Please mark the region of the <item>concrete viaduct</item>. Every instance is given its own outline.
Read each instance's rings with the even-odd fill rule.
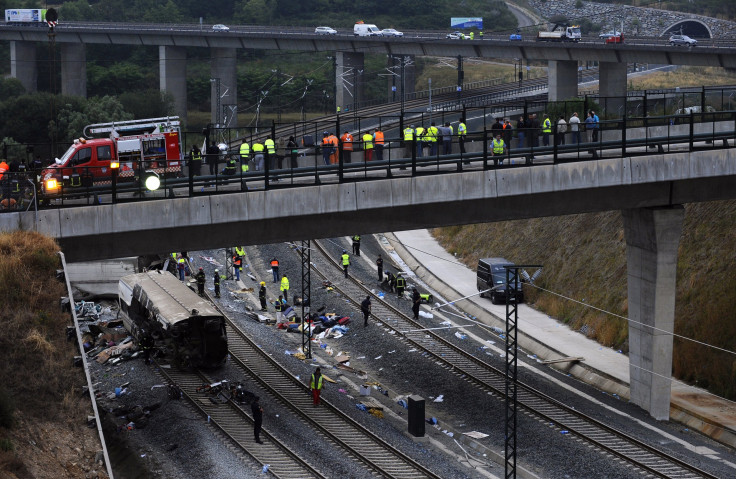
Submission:
[[[349,235],[355,232],[370,233],[604,211],[622,210],[627,250],[631,399],[657,419],[668,420],[673,338],[677,255],[684,217],[683,203],[736,199],[736,149],[723,149],[469,172],[300,187],[152,201],[0,214],[0,231],[37,230],[58,239],[69,261],[77,261],[232,246]]]
[[[228,32],[215,31],[195,25],[96,24],[80,23],[61,24],[56,27],[54,41],[60,45],[62,94],[86,96],[86,44],[101,44],[159,46],[160,89],[172,93],[178,115],[186,119],[186,80],[187,48],[194,47],[208,48],[211,53],[211,78],[220,80],[212,84],[212,98],[216,98],[219,89],[221,105],[237,105],[236,50],[247,49],[323,52],[335,55],[337,92],[336,105],[352,104],[355,92],[360,93],[360,82],[349,78],[352,72],[362,70],[365,53],[386,54],[389,68],[405,63],[405,93],[410,94],[414,84],[411,58],[421,56],[505,58],[544,61],[549,62],[549,99],[553,101],[577,96],[577,62],[598,61],[600,66],[600,94],[604,97],[624,97],[627,89],[626,63],[676,64],[736,68],[736,57],[730,47],[706,46],[692,49],[668,46],[662,39],[629,39],[623,44],[604,44],[600,40],[571,43],[524,41],[511,42],[499,35],[487,35],[484,40],[448,40],[444,35],[430,32],[416,32],[403,38],[387,37],[355,37],[351,34],[315,35],[311,29],[293,27],[253,26],[234,27]],[[46,28],[0,24],[0,40],[10,41],[11,76],[19,79],[27,91],[35,91],[37,82],[36,43],[50,41]],[[212,118],[218,118],[217,103],[212,103]]]

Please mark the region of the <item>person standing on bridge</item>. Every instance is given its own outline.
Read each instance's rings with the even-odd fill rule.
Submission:
[[[509,119],[505,119],[503,127],[503,138],[507,148],[507,150],[510,150],[511,143],[513,136],[513,127]]]
[[[254,165],[256,171],[264,171],[264,152],[265,148],[263,144],[259,142],[255,142],[252,146],[252,150],[254,155]]]
[[[517,122],[517,126],[516,126],[518,142],[518,148],[523,148],[527,145],[525,145],[526,130],[527,126],[522,114]]]
[[[284,274],[281,279],[280,289],[285,300],[288,301],[289,281],[286,274]]]
[[[543,146],[549,146],[550,135],[552,131],[551,121],[548,115],[545,113],[543,122],[542,126],[543,142]]]
[[[368,162],[372,160],[373,149],[373,136],[370,132],[366,131],[362,136],[363,145],[364,153],[364,162]]]
[[[348,268],[350,264],[350,260],[349,256],[345,250],[342,251],[341,260],[344,271],[344,277],[348,279]]]
[[[260,433],[262,428],[263,414],[263,409],[259,402],[260,397],[255,396],[251,403],[251,410],[253,415],[254,427],[254,436],[255,442],[259,444],[264,444],[260,439]]]
[[[213,277],[215,296],[216,298],[220,298],[220,277],[219,270],[215,268],[214,273],[214,277]]]
[[[465,146],[465,141],[467,133],[467,127],[465,121],[466,121],[464,117],[460,119],[458,127],[458,142],[461,155],[466,153]]]
[[[342,159],[343,163],[351,163],[351,157],[353,150],[353,137],[347,129],[340,138],[342,145]]]
[[[275,257],[271,260],[270,265],[272,270],[273,276],[273,282],[275,283],[279,282],[279,263],[278,261]]]
[[[330,159],[332,147],[330,140],[330,135],[328,131],[323,131],[322,147],[322,151],[323,161],[325,165],[330,165]]]
[[[429,143],[430,149],[430,157],[436,156],[438,153],[439,129],[437,127],[435,122],[431,122],[431,126],[427,129],[425,137]]]
[[[378,281],[381,282],[383,281],[383,261],[382,256],[383,255],[379,254],[377,259],[376,262],[378,273]]]
[[[273,138],[269,135],[264,142],[264,146],[266,151],[265,157],[265,161],[270,169],[275,169],[276,149],[275,144]]]
[[[588,143],[595,141],[594,138],[594,133],[595,129],[594,124],[595,121],[593,115],[593,111],[589,111],[587,116],[585,120],[585,124],[587,135],[587,139]],[[597,141],[597,135],[596,133],[595,138]]]
[[[379,128],[375,128],[373,135],[373,139],[375,144],[374,150],[375,148],[375,161],[383,161],[384,138],[384,134]]]
[[[417,158],[423,158],[423,151],[425,144],[425,131],[424,127],[420,126],[415,129],[414,133],[414,137],[416,145],[416,152]]]
[[[240,160],[241,166],[241,171],[244,173],[248,171],[248,164],[250,157],[250,145],[244,138],[239,149]]]
[[[454,133],[452,127],[449,122],[446,122],[441,131],[442,137],[443,150],[443,154],[448,155],[452,153],[452,138]]]
[[[217,165],[219,160],[220,152],[219,148],[215,144],[214,142],[211,142],[206,151],[206,159],[209,166],[209,171],[210,175],[216,175],[217,171]]]
[[[198,294],[201,296],[204,296],[204,289],[206,278],[205,274],[202,267],[200,267],[198,272],[195,276],[196,281],[198,290]]]
[[[580,120],[577,112],[574,112],[568,121],[574,144],[580,144]]]
[[[361,312],[363,313],[364,319],[364,327],[368,327],[368,320],[370,315],[371,309],[371,305],[370,296],[366,296],[366,298],[362,301],[361,306]]]
[[[405,149],[404,152],[404,158],[412,158],[412,150],[414,143],[415,128],[413,124],[403,130],[403,139],[404,143],[403,144]]]
[[[503,163],[504,158],[507,152],[507,148],[505,143],[501,136],[501,133],[497,133],[495,138],[494,138],[489,146],[492,149],[494,166],[498,166],[498,165]]]
[[[298,146],[295,140],[294,136],[290,136],[288,141],[286,147],[289,152],[290,158],[290,168],[293,169],[298,168],[298,163],[297,159],[298,153]]]
[[[596,115],[594,111],[590,111],[593,119],[593,126],[592,141],[594,142],[598,142],[599,138],[600,122],[598,115]]]
[[[190,154],[190,172],[191,176],[201,176],[202,154],[198,146],[194,144],[191,149]]]
[[[564,115],[560,115],[559,119],[557,123],[556,138],[556,145],[565,145],[565,136],[567,132],[567,127],[568,129],[567,123],[564,118]]]
[[[311,376],[310,381],[310,388],[312,393],[313,403],[314,408],[320,405],[320,397],[323,386],[323,378],[320,367],[317,367],[315,371]]]

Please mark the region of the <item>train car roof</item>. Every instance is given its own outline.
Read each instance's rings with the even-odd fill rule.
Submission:
[[[192,312],[196,309],[199,316],[210,317],[222,317],[221,313],[207,300],[201,297],[170,273],[162,271],[151,271],[142,273],[133,274],[122,277],[119,282],[119,293],[120,299],[129,304],[134,296],[150,311],[156,315],[156,319],[165,324],[172,325],[180,321],[186,320],[193,316]]]

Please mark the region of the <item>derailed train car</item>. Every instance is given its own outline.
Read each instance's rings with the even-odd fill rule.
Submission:
[[[143,344],[148,343],[153,339],[153,347],[163,352],[181,367],[190,367],[213,368],[223,365],[226,361],[228,348],[224,316],[208,301],[197,294],[170,273],[160,270],[128,275],[121,278],[119,282],[119,309],[124,325],[134,338]]]

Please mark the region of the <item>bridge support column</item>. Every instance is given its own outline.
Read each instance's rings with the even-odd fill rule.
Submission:
[[[37,91],[37,76],[36,53],[36,47],[35,42],[11,41],[10,46],[11,77],[18,79],[28,93]]]
[[[599,67],[599,94],[601,105],[608,117],[620,118],[624,116],[625,100],[627,89],[627,63],[600,62]]]
[[[87,94],[86,59],[86,51],[85,44],[81,43],[60,43],[61,61],[61,90],[62,94],[84,97],[86,98]]]
[[[400,102],[403,91],[405,98],[415,92],[415,59],[414,55],[389,55],[387,58],[387,66],[393,74],[388,77],[388,102]]]
[[[163,46],[159,46],[159,60],[160,90],[171,94],[174,99],[174,106],[175,112],[183,123],[186,123],[187,115],[187,98],[186,67],[187,57],[185,48],[181,47]]]
[[[211,103],[212,123],[221,125],[219,127],[237,127],[237,89],[236,48],[211,48]]]
[[[548,61],[549,70],[548,75],[549,80],[548,91],[548,97],[550,101],[560,101],[575,97],[578,93],[577,69],[578,65],[577,61]]]
[[[630,209],[622,211],[627,249],[627,267],[629,326],[630,385],[631,401],[644,409],[656,420],[668,420],[670,407],[673,338],[677,255],[684,219],[684,209],[680,204],[672,207]]]
[[[341,108],[341,111],[345,112],[347,108],[354,111],[356,102],[363,102],[363,83],[362,74],[364,67],[364,53],[342,52],[336,52],[336,61],[335,65],[336,79],[336,93],[335,104]]]

